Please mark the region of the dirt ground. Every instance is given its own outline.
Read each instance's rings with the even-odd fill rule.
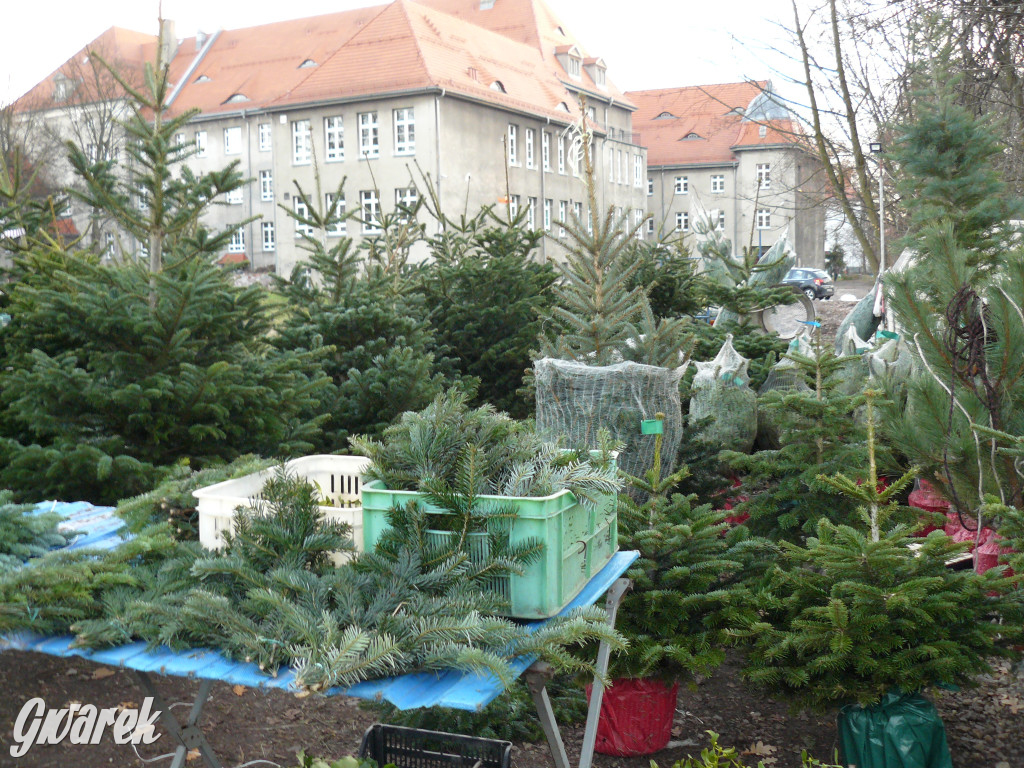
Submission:
[[[225,768],[246,764],[295,767],[297,751],[335,758],[358,750],[363,733],[378,717],[348,697],[298,697],[276,690],[266,692],[217,683],[205,708],[201,725]],[[140,706],[143,695],[132,672],[76,659],[63,659],[32,653],[9,651],[0,654],[0,725],[0,765],[21,768],[76,768],[125,767],[166,766],[170,764],[171,737],[165,733],[153,744],[140,746],[138,757],[130,745],[116,745],[109,734],[97,745],[34,746],[22,759],[10,758],[14,721],[27,699],[41,696],[49,707],[62,707],[73,701],[103,707]],[[670,747],[652,757],[663,768],[707,745],[706,730],[720,732],[722,744],[738,746],[749,766],[763,760],[767,768],[798,768],[803,748],[819,758],[830,757],[837,743],[834,718],[790,713],[783,704],[763,698],[738,679],[739,656],[732,655],[716,674],[692,690],[681,689]],[[1003,665],[973,690],[944,694],[937,702],[946,726],[955,766],[978,768],[1024,768],[1024,677]],[[198,684],[182,678],[156,676],[157,687],[181,720],[189,707],[173,705],[194,700]],[[514,745],[513,765],[519,768],[553,765],[544,742]],[[619,758],[598,755],[594,768],[649,768],[651,758]],[[562,729],[572,765],[577,763],[583,727]],[[196,753],[187,766],[204,765]]]
[[[138,707],[144,696],[132,672],[76,659],[61,659],[34,653],[8,651],[0,653],[0,768],[77,768],[169,766],[172,740],[165,732],[154,744],[140,747],[138,756],[130,745],[116,745],[108,733],[99,744],[82,746],[68,744],[35,746],[20,760],[10,757],[15,719],[27,700],[41,696],[51,709],[78,702],[99,707]],[[297,697],[281,691],[262,691],[217,683],[205,708],[201,725],[225,768],[247,765],[295,767],[297,751],[333,758],[357,752],[363,733],[378,717],[347,697]],[[714,676],[691,689],[681,688],[670,747],[652,757],[663,768],[707,745],[707,729],[720,733],[722,745],[736,745],[750,767],[763,760],[766,768],[799,768],[801,749],[821,759],[830,759],[836,747],[835,718],[790,713],[785,705],[765,698],[744,684],[737,672],[743,660],[734,652]],[[935,701],[946,725],[954,766],[977,768],[1024,768],[1024,671],[1002,664],[990,675],[980,678],[978,688],[939,695]],[[831,334],[855,303],[838,301],[843,294],[865,295],[871,280],[839,281],[835,300],[814,302],[825,333]],[[155,676],[158,688],[180,720],[185,718],[189,707],[177,704],[194,700],[198,683],[180,678]],[[515,744],[512,763],[519,768],[553,766],[545,742]],[[598,755],[594,768],[649,768],[651,757],[621,758]],[[571,764],[577,764],[583,730],[581,725],[562,729]],[[187,766],[204,765],[197,753],[191,753]]]

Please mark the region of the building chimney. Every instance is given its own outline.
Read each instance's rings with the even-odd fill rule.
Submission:
[[[161,19],[159,35],[160,55],[162,61],[165,65],[170,63],[176,55],[178,46],[177,39],[175,35],[175,25],[173,20]]]

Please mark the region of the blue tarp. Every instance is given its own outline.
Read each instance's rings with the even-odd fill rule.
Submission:
[[[97,650],[70,647],[75,639],[71,636],[44,637],[27,632],[0,637],[0,649],[32,651],[63,657],[76,656],[96,662],[147,672],[204,679],[213,679],[254,688],[277,688],[295,691],[293,669],[283,666],[274,678],[262,672],[256,664],[232,661],[210,648],[176,651],[163,647],[149,650],[144,642]],[[341,694],[369,700],[387,701],[399,709],[440,706],[473,711],[482,709],[504,690],[497,678],[478,674],[450,671],[442,673],[418,673],[363,682],[349,688],[331,688],[325,695]],[[40,511],[56,511],[68,520],[68,528],[84,533],[70,545],[71,549],[91,548],[110,549],[122,542],[122,522],[109,507],[95,507],[87,503],[47,502],[36,507]],[[612,559],[559,615],[597,602],[617,579],[621,577],[638,557],[639,552],[617,552]],[[512,662],[512,669],[519,675],[532,663],[533,658],[520,658]],[[543,620],[525,625],[535,628],[544,624]]]

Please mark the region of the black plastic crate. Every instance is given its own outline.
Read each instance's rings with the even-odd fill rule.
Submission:
[[[382,767],[392,763],[399,768],[510,768],[511,742],[488,739],[382,724],[378,723],[371,726],[364,735],[358,756],[372,758]]]

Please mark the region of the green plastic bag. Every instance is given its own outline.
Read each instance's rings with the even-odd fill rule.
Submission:
[[[905,694],[890,692],[875,706],[865,709],[856,704],[843,707],[838,716],[839,743],[842,764],[854,768],[953,768],[943,723],[934,706],[919,694]]]

